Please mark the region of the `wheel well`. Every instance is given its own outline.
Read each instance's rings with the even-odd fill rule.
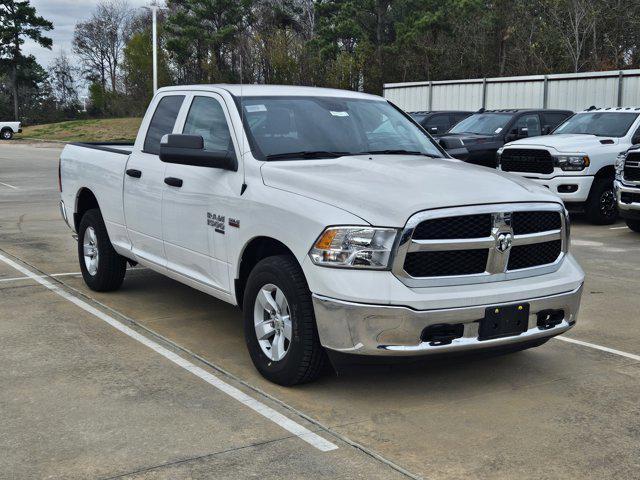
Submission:
[[[286,245],[279,241],[270,237],[256,237],[250,241],[243,251],[240,261],[240,266],[239,277],[235,281],[235,292],[238,305],[242,308],[244,291],[250,273],[258,262],[267,257],[277,255],[287,254],[295,257],[292,251]]]
[[[74,225],[77,232],[83,215],[89,210],[95,208],[99,208],[98,202],[95,196],[92,191],[87,188],[82,188],[78,194],[76,202],[76,211],[74,214]]]
[[[604,167],[603,167],[596,173],[595,177],[596,179],[605,178],[609,178],[613,179],[615,176],[615,167],[612,165],[608,165]]]
[[[7,130],[11,130],[13,133],[13,129],[10,127],[3,127],[0,131],[1,132],[3,132]]]

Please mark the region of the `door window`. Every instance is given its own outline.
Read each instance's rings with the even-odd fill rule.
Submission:
[[[539,118],[537,114],[527,114],[529,115],[524,115],[519,118],[516,123],[515,128],[517,127],[518,135],[525,130],[528,137],[532,137],[541,135],[541,128]]]
[[[160,101],[154,113],[148,129],[144,143],[143,152],[159,155],[160,150],[160,141],[163,136],[172,132],[177,117],[181,106],[184,99],[183,95],[164,96]]]
[[[562,113],[543,113],[545,126],[548,126],[551,130],[557,126],[565,120],[569,115]]]
[[[446,132],[450,128],[449,115],[447,114],[441,114],[433,116],[424,123],[425,128],[429,133],[433,133],[437,134]]]
[[[184,134],[197,135],[202,136],[204,143],[204,149],[211,151],[226,151],[233,148],[231,137],[223,109],[219,102],[215,99],[210,97],[196,96],[193,101],[186,119],[185,125],[183,131]]]

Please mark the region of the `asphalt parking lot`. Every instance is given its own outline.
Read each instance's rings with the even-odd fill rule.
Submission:
[[[57,165],[60,146],[14,144],[0,144],[0,366],[0,478],[347,478],[512,479],[640,478],[640,237],[620,223],[611,227],[589,226],[576,217],[572,226],[572,251],[588,274],[578,324],[563,339],[554,339],[540,348],[505,356],[462,358],[417,365],[372,368],[339,376],[327,375],[315,383],[287,389],[267,382],[254,370],[245,347],[239,310],[144,268],[130,269],[121,290],[106,294],[91,292],[84,285],[77,265],[76,244],[58,212]]]

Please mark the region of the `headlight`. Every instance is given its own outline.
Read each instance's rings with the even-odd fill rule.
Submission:
[[[616,179],[620,180],[622,177],[622,173],[624,169],[624,165],[626,156],[626,152],[620,152],[617,157],[615,163],[615,175]]]
[[[309,253],[312,260],[317,265],[347,268],[382,269],[389,268],[394,244],[398,230],[390,228],[382,228],[350,226],[348,227],[328,227],[317,240]]]
[[[590,165],[590,158],[586,155],[558,155],[554,157],[556,165],[560,167],[563,171],[578,171],[583,170]]]

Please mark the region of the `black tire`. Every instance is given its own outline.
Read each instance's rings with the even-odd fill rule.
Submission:
[[[615,223],[618,217],[617,202],[613,184],[613,179],[607,178],[596,178],[593,183],[586,204],[585,212],[588,221],[593,224],[600,225],[609,225]]]
[[[640,233],[640,220],[635,220],[627,219],[626,222],[628,228],[635,232]]]
[[[78,253],[80,266],[84,281],[91,290],[103,292],[117,290],[123,282],[126,271],[126,266],[127,260],[116,252],[111,243],[99,209],[95,208],[87,211],[81,218],[78,234]],[[95,233],[98,254],[97,258],[97,270],[93,274],[89,272],[85,261],[84,250],[84,243],[85,233],[88,228],[92,228]]]
[[[13,131],[10,129],[9,128],[2,130],[0,133],[0,137],[4,140],[11,140],[13,137]]]
[[[252,360],[256,368],[266,379],[283,386],[290,386],[315,380],[322,373],[326,360],[326,354],[319,341],[310,291],[301,268],[295,259],[288,255],[279,255],[262,259],[250,273],[244,294],[243,307],[245,340]],[[254,319],[254,310],[258,295],[265,285],[275,285],[284,295],[289,307],[289,317],[291,321],[291,337],[285,356],[279,361],[271,360],[264,352],[258,341]]]

